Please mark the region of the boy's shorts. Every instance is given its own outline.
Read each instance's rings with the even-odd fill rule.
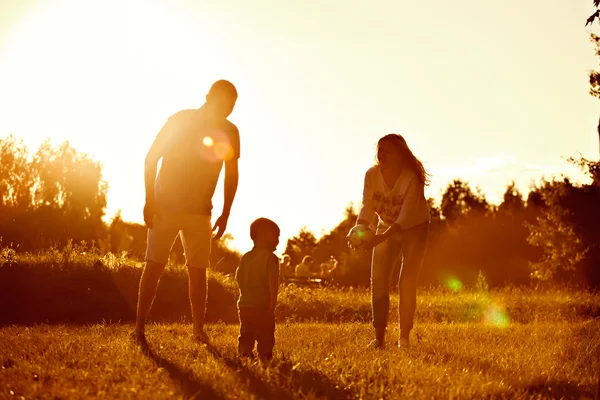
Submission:
[[[208,268],[211,248],[212,232],[211,217],[203,215],[172,213],[161,211],[154,216],[152,229],[148,229],[146,256],[146,261],[148,261],[164,264],[168,262],[169,254],[178,234],[180,233],[186,260],[186,266],[194,268]]]

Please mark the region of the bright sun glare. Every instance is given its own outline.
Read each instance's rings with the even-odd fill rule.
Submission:
[[[445,185],[458,176],[501,195],[509,178],[517,181],[523,190],[527,182],[543,173],[554,175],[566,168],[538,155],[547,150],[516,151],[509,142],[518,135],[528,138],[519,149],[528,149],[536,135],[522,132],[545,132],[541,145],[565,128],[582,131],[596,125],[595,108],[586,102],[587,84],[581,60],[556,67],[581,74],[578,81],[565,80],[566,95],[547,97],[578,102],[568,120],[547,118],[547,107],[563,107],[558,101],[516,107],[514,100],[530,87],[537,93],[548,81],[526,71],[546,62],[545,56],[522,55],[518,49],[509,63],[484,64],[484,59],[452,57],[447,74],[459,73],[454,80],[443,80],[444,86],[437,90],[430,77],[441,56],[436,46],[430,47],[428,27],[406,21],[398,37],[384,33],[398,20],[367,6],[362,29],[340,13],[335,30],[316,32],[304,22],[322,8],[321,19],[338,9],[334,2],[298,8],[303,14],[287,13],[292,7],[269,8],[264,5],[160,0],[145,2],[141,0],[94,2],[75,0],[34,1],[2,38],[0,57],[0,130],[22,139],[34,151],[47,136],[55,146],[68,139],[73,147],[103,163],[103,175],[109,184],[107,220],[120,208],[125,220],[141,222],[144,197],[143,160],[154,138],[169,116],[182,109],[200,107],[208,86],[218,78],[232,79],[241,94],[231,119],[241,130],[240,184],[228,229],[241,249],[251,246],[247,227],[258,215],[277,219],[282,229],[282,243],[304,226],[314,231],[330,229],[340,222],[347,202],[359,200],[362,188],[361,176],[372,163],[374,145],[380,133],[398,129],[406,133],[434,176],[425,195],[438,197]],[[485,76],[523,67],[520,81],[489,98],[475,85],[464,66],[481,64]],[[472,57],[507,44],[505,34],[494,38],[497,45],[480,47],[480,35],[470,36],[472,26],[450,32],[446,43],[451,54],[473,45]],[[218,158],[227,159],[232,150],[211,134],[211,149]],[[483,131],[496,140],[504,130],[512,132],[497,150],[486,144]],[[223,191],[218,185],[214,199],[215,215],[221,210]],[[498,100],[510,113],[500,119],[494,105]],[[478,138],[473,143],[481,154],[465,150],[470,136]],[[464,89],[453,104],[448,104],[447,94]],[[426,6],[415,4],[411,12],[428,12]],[[301,115],[311,116],[298,123],[290,123]],[[444,118],[429,118],[442,109]],[[577,59],[575,51],[561,61]],[[380,28],[373,18],[383,16]],[[586,143],[579,139],[574,146],[581,148]],[[574,167],[568,175],[580,176]],[[547,132],[548,123],[558,128]],[[461,282],[450,282],[458,290]],[[411,54],[405,61],[400,55]]]
[[[203,138],[203,144],[208,147],[212,147],[214,143],[214,142],[212,138],[207,136]]]
[[[196,23],[170,8],[169,3],[115,2],[110,6],[72,0],[39,6],[20,22],[10,34],[3,62],[7,70],[3,84],[10,95],[10,101],[0,105],[0,114],[9,131],[20,137],[34,150],[48,136],[55,146],[67,139],[77,150],[88,153],[103,163],[103,173],[110,185],[109,203],[117,208],[107,210],[107,217],[111,217],[118,207],[127,210],[141,210],[143,197],[143,159],[154,137],[169,116],[180,109],[199,106],[202,100],[199,90],[205,90],[213,79],[226,71],[221,60],[212,58],[210,63],[206,62],[207,54],[213,54],[219,44],[217,39],[202,32],[207,23]],[[216,155],[226,159],[231,151],[207,136],[202,143],[213,148]],[[31,118],[32,109],[36,109],[36,118]]]

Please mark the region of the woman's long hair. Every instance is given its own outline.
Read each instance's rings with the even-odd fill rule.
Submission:
[[[399,161],[403,167],[407,167],[413,171],[423,186],[429,185],[429,174],[425,169],[422,163],[412,152],[408,146],[403,136],[399,134],[388,134],[379,139],[377,146],[377,156],[376,160],[379,165],[379,155],[381,147],[385,145],[390,145],[398,149],[401,154],[401,157]]]

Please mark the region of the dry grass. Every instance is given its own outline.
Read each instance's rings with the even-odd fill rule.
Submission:
[[[408,353],[391,346],[379,352],[364,349],[371,336],[369,291],[364,288],[321,288],[281,287],[277,311],[276,361],[268,366],[236,358],[237,318],[235,308],[237,289],[234,279],[214,273],[210,273],[207,319],[212,346],[201,346],[189,339],[190,324],[176,322],[189,321],[186,269],[170,264],[162,279],[151,317],[157,323],[149,326],[150,351],[144,352],[127,337],[134,311],[141,264],[122,256],[104,255],[74,246],[37,254],[2,253],[0,260],[0,399],[39,398],[181,399],[312,398],[344,399],[415,398],[593,398],[600,368],[600,293],[570,288],[507,288],[488,290],[484,284],[472,289],[459,286],[419,289],[413,347]],[[390,345],[398,331],[392,328],[398,316],[391,312]],[[101,321],[121,321],[113,325]]]
[[[383,350],[365,350],[371,331],[369,325],[358,323],[333,324],[281,323],[277,329],[276,361],[269,366],[237,359],[235,353],[237,325],[210,324],[208,331],[213,340],[212,347],[195,344],[189,336],[189,326],[180,324],[150,325],[148,336],[151,352],[145,353],[128,339],[129,326],[121,325],[6,327],[0,331],[1,350],[0,397],[23,398],[186,398],[218,399],[255,398],[362,398],[592,398],[599,369],[600,321],[585,322],[512,324],[506,328],[476,323],[445,324],[427,323],[416,325],[413,348],[406,353],[391,345]],[[390,342],[395,332],[392,328]]]

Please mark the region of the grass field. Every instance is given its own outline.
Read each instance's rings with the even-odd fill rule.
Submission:
[[[419,289],[412,348],[406,352],[394,347],[396,312],[390,314],[389,345],[385,350],[365,350],[371,336],[369,291],[365,288],[323,288],[281,287],[276,314],[277,323],[275,360],[270,366],[236,358],[237,318],[235,307],[237,288],[231,277],[210,273],[207,317],[211,346],[203,346],[191,341],[186,271],[176,266],[168,269],[161,282],[151,317],[154,322],[148,328],[149,351],[144,351],[130,340],[140,268],[134,264],[98,263],[95,256],[80,255],[66,263],[63,253],[43,256],[20,255],[0,265],[0,399],[67,399],[76,398],[137,399],[270,399],[317,398],[337,399],[422,398],[464,399],[479,398],[594,398],[600,374],[600,293],[571,288],[510,288],[464,287],[451,283],[443,287]],[[392,295],[392,305],[398,296]]]
[[[329,398],[333,399],[418,398],[593,398],[600,368],[600,320],[589,320],[577,322],[536,322],[500,327],[483,323],[419,323],[414,330],[414,345],[408,352],[399,349],[391,343],[385,350],[367,350],[364,345],[370,340],[370,325],[362,323],[282,323],[277,328],[276,360],[269,366],[235,357],[237,326],[232,324],[210,324],[207,329],[212,339],[211,347],[198,344],[189,338],[190,326],[186,324],[151,324],[148,331],[149,352],[144,352],[127,337],[131,326],[118,324],[99,324],[78,326],[42,325],[31,327],[6,327],[0,330],[0,398],[106,398],[129,399],[139,398],[220,399],[253,398]],[[390,337],[398,333],[391,329]]]

